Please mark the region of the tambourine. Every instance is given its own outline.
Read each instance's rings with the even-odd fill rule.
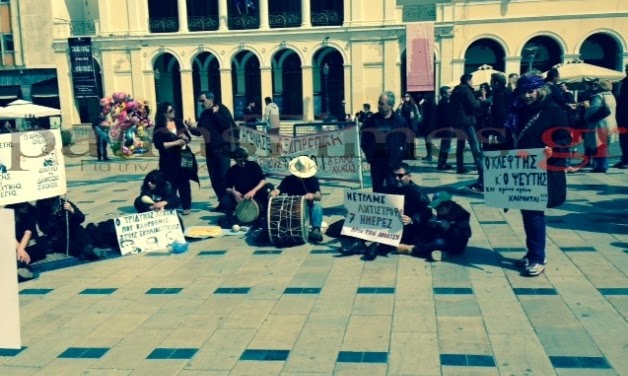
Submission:
[[[236,207],[235,212],[236,218],[242,223],[246,224],[254,222],[259,217],[260,213],[260,209],[258,203],[253,199],[245,199],[239,203]]]

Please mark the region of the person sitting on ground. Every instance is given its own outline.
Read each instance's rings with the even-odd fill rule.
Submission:
[[[179,198],[174,192],[170,184],[166,179],[164,173],[158,170],[153,170],[146,176],[141,187],[140,196],[135,199],[134,206],[138,213],[141,213],[151,211],[158,211],[166,209],[175,209],[179,206],[180,202]]]
[[[321,227],[323,219],[323,210],[320,202],[322,198],[319,182],[315,175],[317,172],[317,167],[315,162],[307,156],[300,156],[293,159],[289,164],[289,170],[292,175],[285,177],[277,188],[271,192],[271,196],[275,197],[281,194],[285,194],[289,196],[304,196],[308,205],[311,224],[312,224],[312,230],[309,234],[309,242],[320,243],[323,239],[321,232]]]
[[[265,176],[259,164],[253,161],[248,161],[248,153],[245,148],[239,147],[233,154],[236,164],[230,167],[225,177],[226,191],[225,196],[221,199],[221,203],[227,215],[223,221],[223,225],[230,227],[234,219],[234,212],[238,204],[244,200],[249,200],[254,199],[259,206],[261,214],[257,221],[262,221],[268,199],[268,190],[265,189],[266,185]]]
[[[413,244],[431,229],[427,228],[428,221],[432,218],[432,211],[429,207],[430,202],[429,198],[418,185],[413,182],[411,177],[410,168],[407,163],[402,163],[393,168],[392,172],[395,179],[394,185],[385,186],[384,193],[404,196],[404,211],[401,219],[404,226],[401,242],[403,244]],[[356,239],[340,251],[343,254],[349,254],[364,253],[364,259],[368,261],[375,259],[378,254],[385,255],[394,249],[389,246],[383,245],[379,243],[373,243],[366,248],[364,240]]]
[[[75,257],[92,261],[102,256],[102,250],[94,248],[92,240],[89,234],[81,225],[85,220],[85,216],[79,208],[73,203],[58,196],[54,197],[38,200],[36,204],[36,214],[38,227],[45,236],[40,240],[48,253],[65,253],[69,250],[69,254]]]
[[[431,219],[426,223],[428,231],[424,231],[419,239],[412,244],[400,244],[397,251],[402,254],[408,254],[418,257],[428,257],[433,261],[441,261],[443,252],[450,254],[459,254],[464,252],[472,233],[469,222],[470,217],[470,213],[457,203],[452,200],[452,196],[446,192],[439,192],[433,195],[433,199],[429,207],[436,210],[437,215],[436,219]]]
[[[37,274],[32,271],[31,266],[34,263],[46,258],[46,250],[38,242],[38,234],[36,224],[36,209],[32,204],[26,202],[7,205],[5,209],[14,209],[15,225],[16,250],[18,273],[18,281],[23,282],[37,278]]]

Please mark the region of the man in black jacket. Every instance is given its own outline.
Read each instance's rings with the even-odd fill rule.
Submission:
[[[450,98],[452,91],[451,87],[444,86],[439,89],[440,95],[440,100],[437,106],[436,111],[435,128],[434,132],[435,136],[441,137],[440,149],[439,153],[437,169],[440,170],[451,170],[452,166],[447,163],[448,158],[451,146],[451,142],[452,134],[451,130],[452,126],[451,121],[451,107]]]
[[[464,166],[464,150],[466,141],[468,141],[479,176],[477,182],[469,187],[472,191],[483,192],[483,179],[482,156],[475,128],[476,122],[476,113],[480,106],[482,99],[476,99],[473,89],[473,79],[471,74],[464,74],[460,80],[460,84],[454,88],[451,98],[452,122],[456,130],[458,138],[456,150],[456,155],[457,173],[462,174],[466,173]]]
[[[219,201],[225,196],[226,187],[225,184],[225,178],[228,170],[231,164],[231,153],[234,151],[237,144],[237,126],[229,109],[225,106],[215,102],[214,93],[207,91],[203,91],[199,97],[199,103],[203,106],[204,110],[201,115],[198,122],[198,128],[195,123],[186,122],[191,127],[190,132],[195,135],[204,137],[205,146],[205,153],[207,166],[212,187]],[[219,204],[213,211],[222,211],[223,207]]]
[[[391,169],[402,162],[408,142],[414,139],[412,132],[408,132],[406,121],[402,116],[394,112],[395,96],[393,92],[387,91],[380,95],[378,103],[378,112],[367,119],[366,120],[361,130],[361,147],[364,152],[367,162],[370,164],[372,185],[373,192],[383,193],[384,184],[390,174]]]

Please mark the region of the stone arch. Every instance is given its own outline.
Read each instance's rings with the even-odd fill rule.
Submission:
[[[504,72],[505,68],[505,59],[508,53],[503,44],[496,39],[492,38],[479,38],[468,45],[464,55],[465,67],[465,73],[470,73],[477,70],[481,66],[486,64],[491,66],[496,70]]]
[[[299,48],[292,44],[285,44],[285,46],[281,46],[281,45],[276,46],[271,50],[270,50],[268,55],[270,58],[270,63],[273,64],[274,62],[274,56],[279,52],[285,50],[290,50],[297,54],[297,55],[302,63],[303,64],[305,63],[306,59],[305,55],[302,52]]]
[[[563,55],[569,50],[565,41],[561,36],[553,32],[547,31],[541,31],[529,35],[525,38],[523,43],[517,48],[515,56],[522,56],[525,45],[531,40],[537,37],[546,37],[552,39],[557,43],[561,50]]]
[[[150,54],[149,58],[145,60],[148,63],[144,70],[153,70],[155,63],[160,56],[164,54],[169,54],[173,56],[178,62],[181,69],[188,69],[190,68],[183,64],[185,61],[187,64],[187,61],[183,60],[177,53],[174,49],[169,48],[165,47],[166,48],[161,48],[157,49]]]
[[[256,49],[249,45],[243,46],[245,45],[240,45],[230,51],[229,58],[225,60],[225,64],[221,65],[221,68],[225,68],[230,67],[236,59],[235,58],[240,52],[246,51],[251,53],[256,56],[256,57],[260,63],[260,66],[264,66],[264,62],[263,55]]]
[[[500,37],[496,35],[492,34],[482,34],[472,38],[463,49],[461,49],[459,56],[460,59],[464,59],[467,52],[470,47],[475,43],[481,40],[490,40],[494,42],[502,48],[503,52],[506,57],[511,56],[509,47],[507,43]]]
[[[580,55],[580,59],[588,63],[619,71],[623,70],[623,53],[626,52],[623,38],[615,33],[604,30],[600,30],[589,34],[579,43],[576,54]]]
[[[329,42],[325,43],[319,43],[313,47],[310,54],[307,59],[301,60],[305,62],[307,61],[311,61],[313,66],[315,64],[314,57],[318,54],[320,50],[324,49],[329,48],[336,50],[341,56],[345,64],[351,64],[349,57],[344,49],[338,44],[334,42]]]
[[[191,54],[191,57],[189,63],[190,63],[190,67],[193,67],[196,58],[200,55],[204,53],[208,53],[211,55],[218,61],[219,67],[223,68],[224,64],[224,63],[220,57],[220,54],[216,51],[210,48],[204,46],[197,50],[196,49],[196,53]],[[203,68],[202,66],[198,68]]]

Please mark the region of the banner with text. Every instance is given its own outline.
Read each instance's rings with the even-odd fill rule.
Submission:
[[[306,155],[313,159],[319,168],[316,176],[320,179],[331,179],[355,182],[360,182],[360,150],[358,142],[358,127],[352,127],[336,131],[318,133],[296,137],[273,135],[251,129],[243,126],[240,131],[240,145],[248,150],[249,154],[262,168],[266,174],[286,176],[290,174],[288,167],[290,160],[298,156]]]
[[[548,198],[547,173],[543,163],[546,158],[543,149],[521,149],[517,150],[484,152],[484,196],[486,206],[500,208],[536,210],[546,210]]]
[[[0,251],[0,293],[0,349],[21,349],[20,303],[18,294],[17,267],[16,263],[15,234],[15,224],[14,211],[11,209],[0,209]]]
[[[344,203],[347,213],[341,234],[361,239],[394,246],[398,246],[401,240],[403,229],[403,224],[400,217],[403,215],[404,196],[374,193],[363,191],[345,190],[344,195],[345,196]]]
[[[100,97],[96,79],[96,73],[94,67],[94,62],[92,52],[91,38],[87,37],[69,38],[68,42],[70,57],[72,78],[75,98],[81,98]]]
[[[434,22],[419,22],[417,23],[408,23],[406,26],[406,49],[407,53],[406,58],[407,74],[407,91],[434,91],[435,87],[434,62],[435,26]]]
[[[6,205],[16,203],[32,201],[65,194],[67,190],[66,183],[66,176],[60,131],[59,129],[0,134],[0,205]]]
[[[114,219],[118,242],[122,255],[156,251],[169,249],[175,241],[184,242],[185,240],[179,220],[175,210],[163,210],[157,212],[153,211],[142,213],[132,214]]]

